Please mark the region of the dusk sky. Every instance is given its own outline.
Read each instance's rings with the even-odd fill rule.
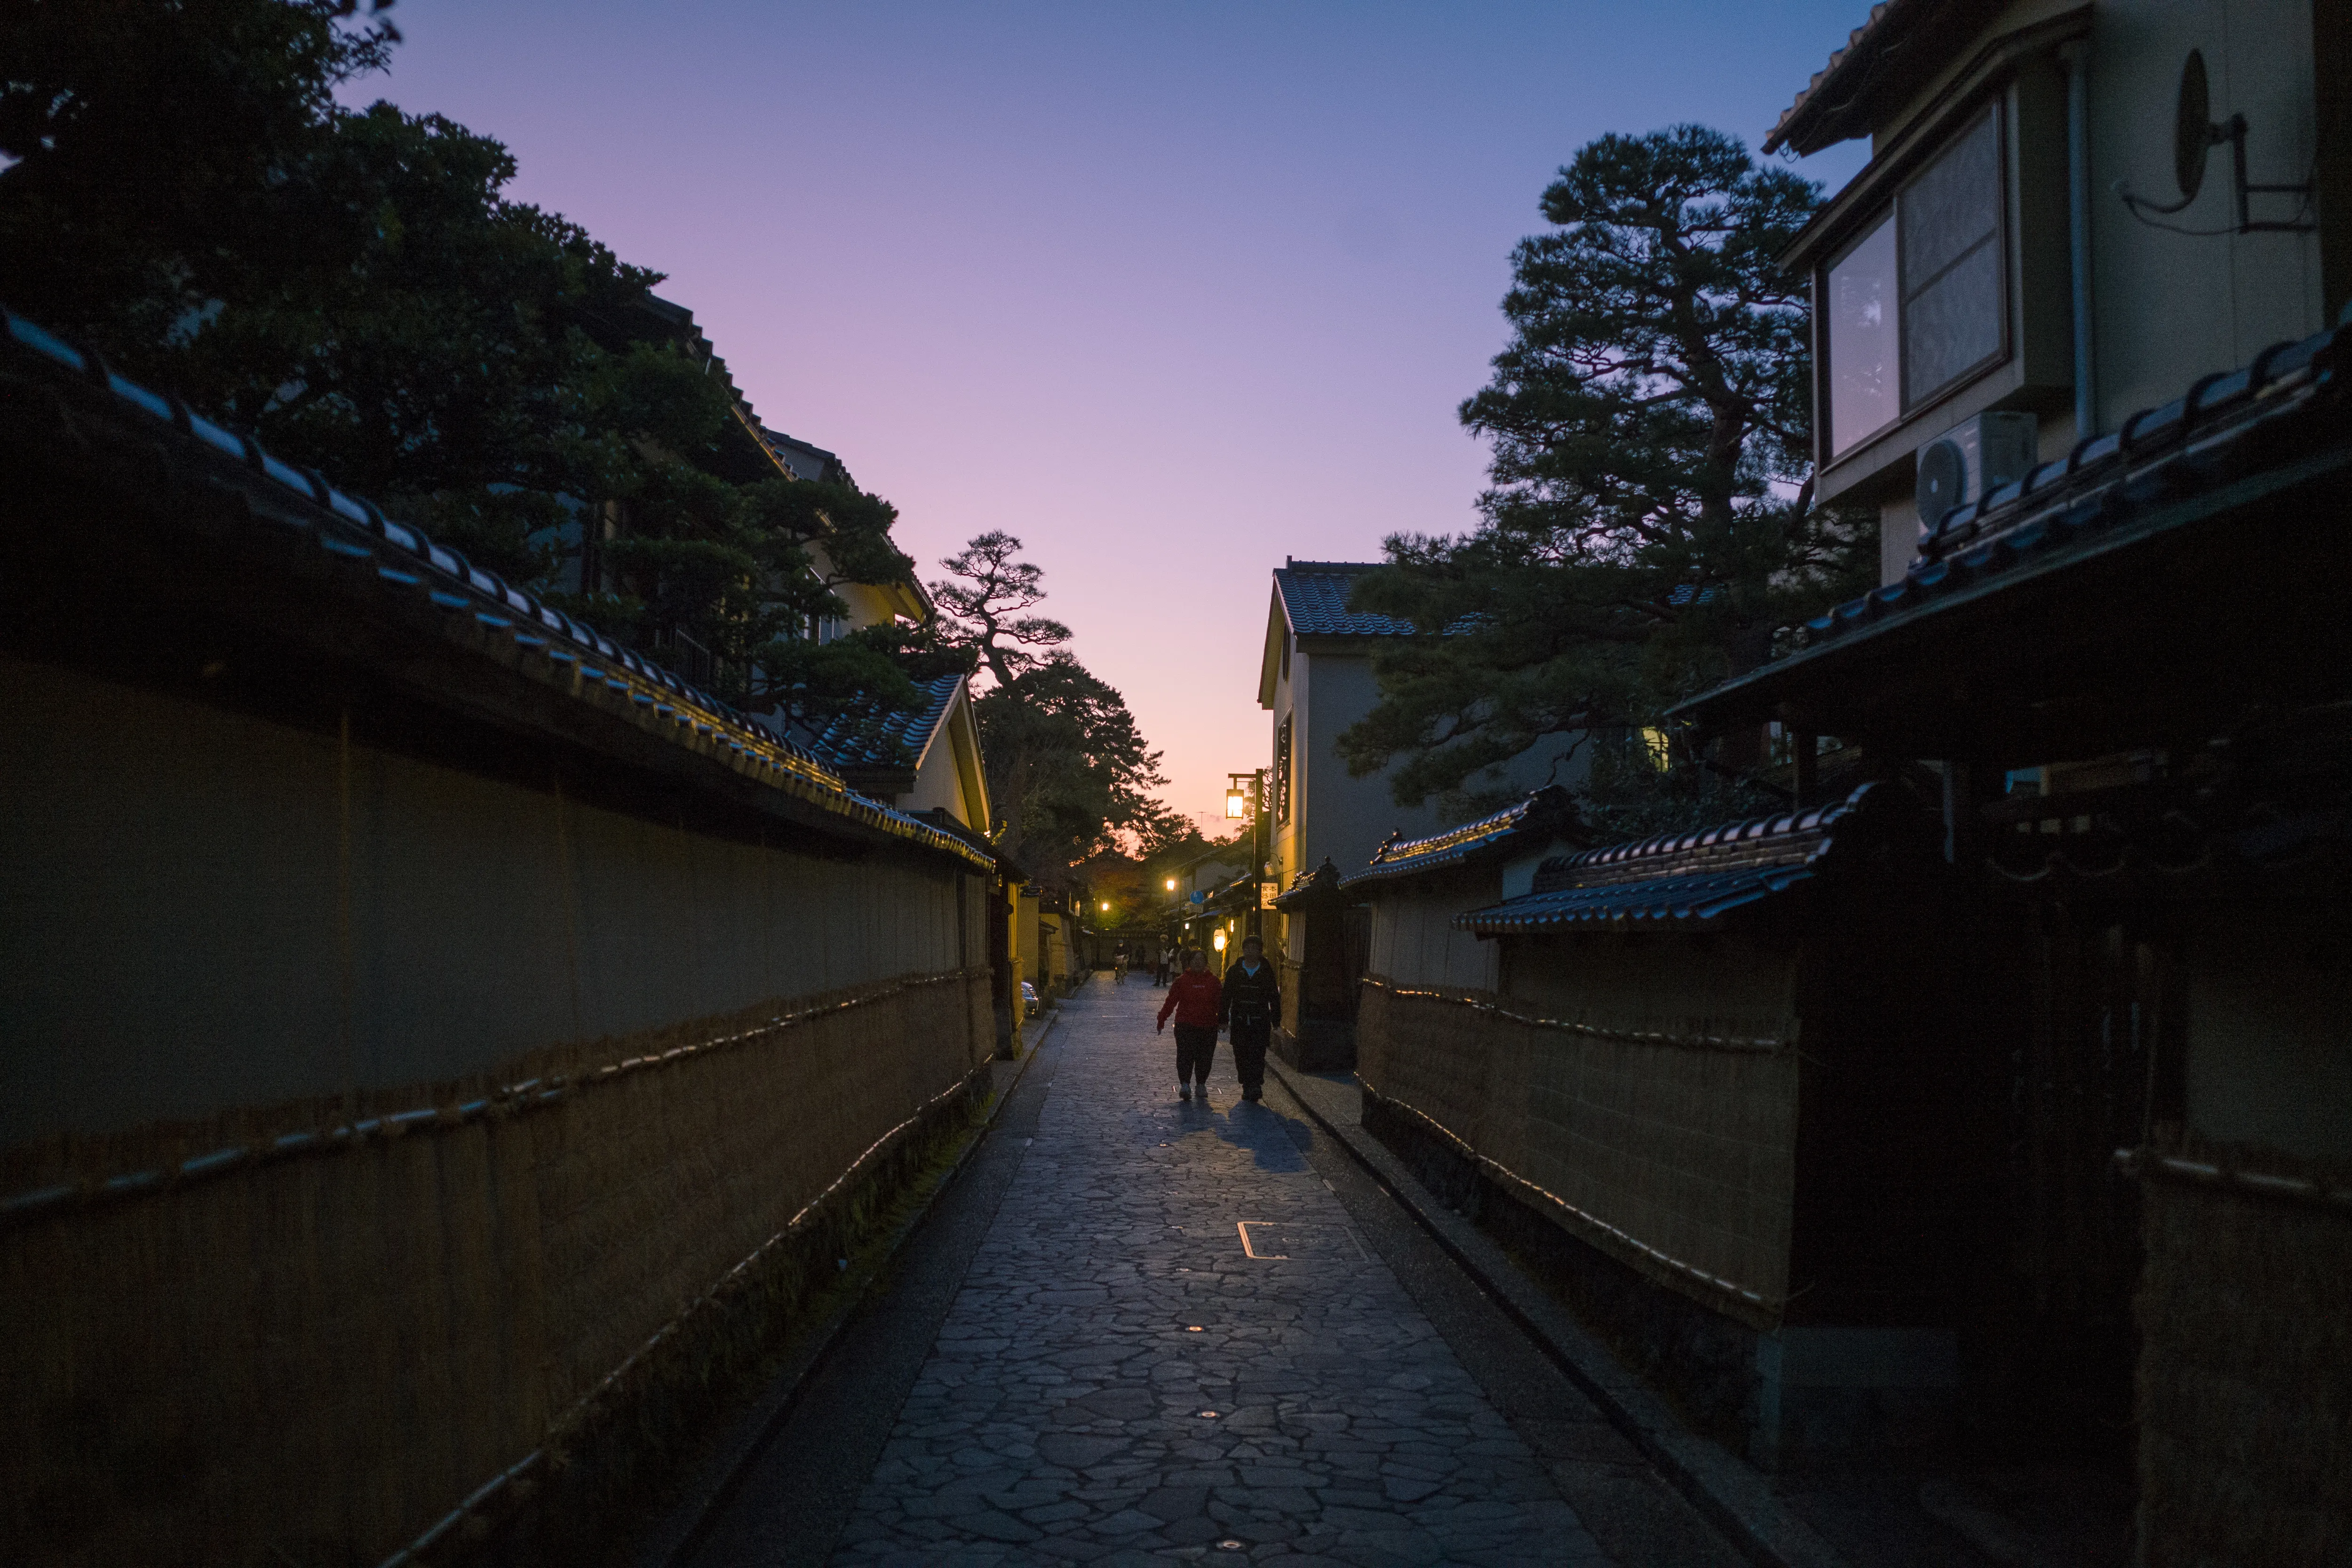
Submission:
[[[508,143],[521,164],[511,195],[568,215],[628,260],[668,274],[660,293],[691,309],[765,424],[841,454],[857,480],[900,508],[899,542],[935,577],[938,558],[992,527],[1023,538],[1085,663],[1123,692],[1172,779],[1166,799],[1216,829],[1225,773],[1265,764],[1270,728],[1255,698],[1273,569],[1285,559],[1372,559],[1392,531],[1454,532],[1472,525],[1486,454],[1454,418],[1506,337],[1499,310],[1513,242],[1542,226],[1536,201],[1555,169],[1593,136],[1700,120],[1755,142],[1868,9],[1864,0],[1759,5],[677,4],[402,0],[394,68],[348,96],[443,113]],[[1800,166],[1832,186],[1864,162],[1857,142]]]

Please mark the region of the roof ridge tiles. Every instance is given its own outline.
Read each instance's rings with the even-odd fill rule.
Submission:
[[[1393,836],[1379,847],[1369,866],[1340,879],[1343,887],[1412,874],[1442,866],[1462,863],[1483,851],[1530,832],[1580,833],[1573,798],[1563,786],[1545,785],[1510,806],[1449,829],[1414,840],[1402,840]]]
[[[2237,370],[2200,375],[2178,398],[2136,411],[2116,430],[2084,438],[2063,458],[2038,465],[2022,479],[1949,511],[1935,524],[1903,579],[1842,604],[1809,622],[1807,645],[1674,709],[1685,715],[1822,647],[1891,619],[1916,616],[2021,563],[2059,559],[2085,549],[2149,509],[2229,484],[2265,463],[2278,462],[2279,432],[2317,432],[2342,441],[2347,381],[2344,361],[2352,352],[2352,309],[2336,324],[2296,342],[2273,343]]]
[[[473,623],[572,669],[580,678],[573,693],[583,700],[622,694],[665,726],[664,737],[674,744],[727,751],[762,782],[866,826],[970,858],[974,851],[953,836],[857,793],[807,750],[689,683],[430,539],[422,529],[390,519],[374,503],[340,492],[320,474],[294,468],[268,453],[255,438],[204,418],[181,401],[132,383],[107,366],[101,358],[0,303],[0,368],[14,357],[158,424],[199,449],[198,473],[233,464],[238,484],[257,485],[290,515],[254,520],[316,530],[322,550],[355,562],[388,555],[366,583],[383,591],[424,590],[436,608],[452,614],[471,610]]]
[[[1664,835],[1547,860],[1538,871],[1531,892],[1454,917],[1454,926],[1481,935],[1507,934],[1588,922],[1635,923],[1706,921],[1811,881],[1822,876],[1843,822],[1901,810],[1898,797],[1885,785],[1865,784],[1832,805],[1727,824],[1693,833]]]

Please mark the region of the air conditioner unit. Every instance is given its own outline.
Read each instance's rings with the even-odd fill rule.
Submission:
[[[1947,513],[2011,482],[2024,478],[2037,461],[2038,421],[2032,413],[1979,413],[1920,448],[1916,461],[1916,495],[1919,524],[1923,536],[1931,531]]]

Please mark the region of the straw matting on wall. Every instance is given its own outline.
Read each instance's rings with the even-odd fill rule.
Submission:
[[[2190,1568],[2226,1562],[2301,1568],[2352,1562],[2352,1205],[2265,1194],[2262,1175],[2352,1192],[2352,1172],[2306,1167],[2275,1153],[2202,1148],[2184,1152],[2210,1170],[2258,1173],[2257,1182],[2199,1182],[2152,1172],[2142,1184],[2146,1266],[2137,1310],[2143,1339],[2137,1382],[2141,1561],[2149,1568]]]
[[[1788,1292],[1799,1065],[1791,1044],[1773,1048],[1768,1037],[1649,1034],[1601,1025],[1532,1021],[1490,997],[1402,993],[1375,978],[1365,984],[1358,1029],[1360,1071],[1368,1088],[1433,1122],[1475,1154],[1487,1172],[1571,1233],[1708,1306],[1769,1327]]]
[[[379,1562],[525,1454],[574,1445],[581,1398],[890,1137],[971,1079],[993,1049],[985,972],[960,973],[776,1003],[639,1036],[535,1053],[497,1078],[570,1082],[553,1100],[501,1100],[493,1113],[457,1113],[485,1084],[439,1082],[370,1098],[449,1109],[398,1135],[347,1139],[308,1157],[250,1160],[208,1181],[184,1177],[146,1195],[66,1204],[0,1234],[0,1331],[11,1349],[0,1384],[0,1532],[26,1560],[69,1564]],[[10,1175],[167,1167],[202,1150],[352,1116],[337,1100],[16,1152]],[[682,1058],[600,1077],[601,1067],[724,1038]],[[780,1029],[770,1019],[841,1002]]]

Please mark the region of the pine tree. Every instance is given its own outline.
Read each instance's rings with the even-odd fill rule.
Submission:
[[[1541,211],[1556,229],[1521,241],[1504,309],[1514,331],[1488,386],[1461,405],[1463,424],[1492,441],[1491,487],[1480,499],[1481,524],[1461,537],[1398,536],[1387,541],[1388,566],[1360,580],[1354,605],[1409,619],[1424,636],[1387,639],[1373,658],[1381,700],[1339,741],[1352,771],[1364,775],[1402,758],[1393,790],[1402,805],[1439,795],[1464,811],[1477,806],[1481,771],[1550,742],[1559,756],[1596,735],[1639,734],[1678,698],[1768,658],[1777,633],[1864,585],[1874,563],[1874,519],[1811,502],[1808,325],[1802,280],[1780,274],[1773,260],[1819,205],[1818,187],[1789,172],[1756,165],[1738,139],[1698,126],[1681,126],[1641,136],[1607,135],[1581,149],[1544,194]],[[1600,787],[1633,788],[1642,770],[1603,765]]]

